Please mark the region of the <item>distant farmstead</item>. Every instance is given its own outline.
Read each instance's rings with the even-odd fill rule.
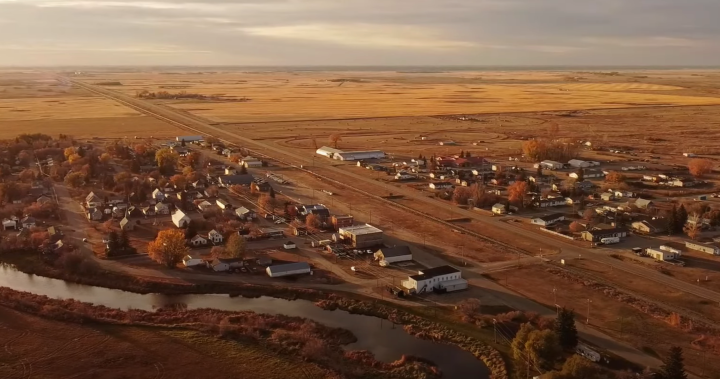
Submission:
[[[183,141],[188,143],[191,142],[201,141],[203,140],[203,136],[177,136],[176,139],[177,142],[183,142]]]

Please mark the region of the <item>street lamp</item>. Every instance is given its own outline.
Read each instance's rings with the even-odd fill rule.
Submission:
[[[590,304],[593,302],[589,299],[587,299],[587,305],[588,303],[587,312],[587,317],[586,324],[590,325],[589,324],[590,308]]]

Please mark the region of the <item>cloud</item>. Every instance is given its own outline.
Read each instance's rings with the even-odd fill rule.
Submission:
[[[379,48],[437,49],[445,49],[468,48],[475,46],[472,42],[447,39],[440,36],[438,32],[419,27],[402,25],[378,25],[360,23],[356,24],[316,24],[258,27],[242,28],[244,32],[254,36],[311,41],[343,45]]]
[[[652,36],[650,37],[623,38],[621,37],[589,37],[581,39],[582,42],[590,44],[623,47],[630,47],[634,48],[641,47],[657,47],[661,48],[682,47],[698,47],[706,45],[706,41],[696,39],[658,36]]]

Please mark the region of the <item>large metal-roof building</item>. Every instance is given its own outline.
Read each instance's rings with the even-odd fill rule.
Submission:
[[[343,238],[351,241],[354,248],[363,248],[381,245],[383,242],[383,231],[380,229],[368,224],[363,225],[340,228],[338,232]]]
[[[335,153],[342,153],[343,151],[341,150],[325,146],[322,147],[316,150],[316,154],[324,156],[330,158],[334,158]]]

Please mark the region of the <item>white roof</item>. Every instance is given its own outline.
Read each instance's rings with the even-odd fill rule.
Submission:
[[[317,149],[316,153],[320,154],[327,153],[343,153],[344,151],[337,149],[325,146],[321,147],[322,148]]]
[[[377,233],[382,233],[382,230],[366,223],[365,225],[352,226],[348,227],[344,227],[339,229],[339,233],[348,233],[356,235],[372,234]]]
[[[189,221],[189,217],[180,210],[177,210],[174,214],[173,212],[172,218],[173,222],[177,225],[178,223],[184,219],[188,219]]]

